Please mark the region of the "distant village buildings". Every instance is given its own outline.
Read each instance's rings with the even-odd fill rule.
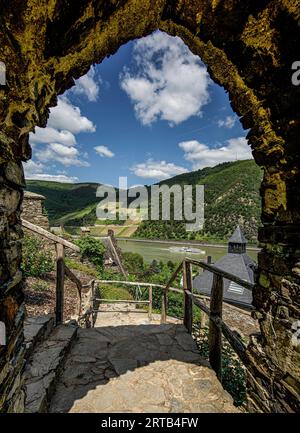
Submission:
[[[91,231],[89,227],[80,227],[80,230],[81,234],[90,234],[90,230]]]
[[[236,276],[245,281],[254,283],[255,275],[256,263],[247,253],[247,241],[238,225],[228,242],[228,253],[219,260],[214,263],[215,266]],[[252,292],[249,290],[235,283],[224,278],[224,289],[223,300],[244,308],[251,308],[252,304]],[[199,292],[204,295],[210,296],[212,287],[213,275],[210,271],[205,271],[200,275],[193,279],[193,287]]]

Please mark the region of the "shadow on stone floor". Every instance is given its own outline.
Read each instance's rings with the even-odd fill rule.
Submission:
[[[210,404],[205,411],[214,412],[222,411],[224,404],[233,409],[231,398],[223,389],[209,365],[199,354],[196,344],[183,325],[175,324],[153,325],[142,325],[108,326],[89,329],[79,329],[77,340],[69,354],[50,406],[50,412],[115,412],[142,411],[146,412],[157,411],[169,412],[176,411],[201,411],[205,405]],[[218,400],[218,409],[212,404]]]

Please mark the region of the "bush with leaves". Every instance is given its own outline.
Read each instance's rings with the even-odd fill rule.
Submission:
[[[162,288],[155,287],[155,283],[164,286],[170,279],[177,265],[171,261],[165,262],[153,260],[150,265],[144,263],[143,257],[136,253],[126,252],[123,253],[124,263],[129,273],[127,277],[127,281],[142,281],[148,283],[153,283],[154,288],[152,296],[153,306],[153,310],[157,313],[161,313],[161,300],[163,292]],[[168,296],[168,316],[175,317],[181,319],[183,318],[184,308],[184,299],[182,294],[169,291]],[[124,276],[120,274],[117,274],[109,270],[101,270],[101,279],[111,280],[124,280]],[[193,311],[193,316],[195,321],[200,321],[201,313],[199,309],[195,308]],[[123,286],[131,295],[134,299],[135,297],[136,287]],[[173,283],[172,285],[179,288],[180,286],[181,275],[179,275]],[[143,294],[139,300],[148,300],[148,290],[143,290]],[[118,287],[122,287],[121,283]]]
[[[54,261],[50,251],[45,250],[44,242],[40,239],[34,236],[30,236],[26,235],[23,239],[22,244],[23,248],[22,255],[22,261],[21,268],[25,277],[40,277],[54,269]]]
[[[103,269],[104,259],[105,247],[100,240],[98,240],[90,236],[85,236],[75,241],[75,242],[80,248],[81,260],[87,259],[96,267],[99,272]]]
[[[70,269],[79,271],[87,275],[89,275],[92,277],[96,278],[99,276],[97,270],[93,267],[88,265],[66,257],[65,259],[65,263]]]
[[[144,261],[142,256],[140,254],[131,252],[123,252],[122,255],[124,262],[125,267],[130,274],[139,275],[143,273],[145,269]]]
[[[117,285],[105,284],[100,284],[98,288],[98,293],[100,297],[104,299],[121,300],[132,300],[133,298],[130,292],[125,288],[116,286]]]
[[[222,348],[222,384],[225,390],[231,394],[234,400],[234,405],[239,406],[244,403],[246,396],[246,374],[243,366],[237,355],[233,350],[229,343],[224,338]],[[208,336],[208,329],[200,330],[197,326],[193,325],[193,336],[197,343],[200,353],[203,357],[208,358],[209,351]]]

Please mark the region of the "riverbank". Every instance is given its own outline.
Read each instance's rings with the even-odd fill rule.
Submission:
[[[150,264],[153,260],[166,262],[171,261],[177,264],[187,257],[191,257],[197,260],[206,260],[209,255],[212,259],[213,264],[228,252],[228,246],[224,244],[223,245],[219,244],[216,245],[191,242],[173,241],[169,240],[167,241],[157,240],[153,241],[148,239],[144,240],[139,239],[117,238],[118,244],[122,251],[127,252],[137,253],[141,255],[146,263]],[[198,253],[193,253],[186,251],[177,251],[174,247],[184,246],[200,247]],[[247,248],[247,252],[253,260],[257,261],[257,255],[259,248]]]
[[[227,243],[207,243],[198,241],[188,240],[168,240],[154,239],[138,238],[116,237],[117,240],[120,241],[140,242],[145,243],[152,243],[177,245],[192,246],[206,247],[219,248],[227,248]],[[251,251],[255,251],[259,252],[260,248],[253,246],[247,246],[247,250]]]

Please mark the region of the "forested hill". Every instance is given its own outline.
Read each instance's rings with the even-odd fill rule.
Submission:
[[[226,240],[233,231],[237,224],[240,224],[248,240],[255,242],[260,219],[261,208],[259,192],[259,189],[262,178],[262,170],[257,166],[253,160],[226,163],[177,176],[162,182],[170,186],[176,184],[189,184],[193,185],[200,184],[205,186],[205,218],[204,231],[197,233],[186,233],[185,226],[182,222],[146,221],[141,224],[135,235],[137,237],[170,239],[175,238],[186,238],[204,240],[216,240],[214,239]]]
[[[201,184],[205,186],[205,220],[204,231],[193,233],[186,232],[184,223],[176,221],[172,222],[158,221],[143,221],[135,233],[135,237],[170,239],[198,239],[213,240],[217,239],[226,240],[238,223],[242,226],[248,240],[255,241],[260,218],[260,204],[259,189],[262,177],[262,170],[251,160],[219,164],[214,167],[206,168],[177,176],[162,182],[169,185],[180,184],[188,184],[192,185]],[[96,191],[98,184],[94,183],[67,184],[63,183],[29,180],[26,185],[28,190],[44,195],[46,199],[45,204],[51,224],[80,225],[94,224],[96,217],[95,209],[98,202]]]
[[[71,225],[94,224],[96,217],[95,209],[99,199],[96,197],[97,183],[80,183],[76,184],[47,181],[27,180],[27,190],[46,196],[45,205],[51,225],[56,225],[62,223]]]

